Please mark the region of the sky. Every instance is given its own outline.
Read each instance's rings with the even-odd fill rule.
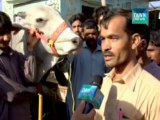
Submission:
[[[160,0],[152,2],[149,2],[149,8],[155,8],[159,7],[160,9]]]
[[[0,0],[0,11],[2,11],[2,0]]]

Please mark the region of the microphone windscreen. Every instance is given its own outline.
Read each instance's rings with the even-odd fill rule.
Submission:
[[[104,97],[104,96],[97,86],[95,85],[83,85],[83,86],[80,91],[78,97],[79,100],[84,100],[92,104],[95,108],[99,109],[101,105],[102,101]]]

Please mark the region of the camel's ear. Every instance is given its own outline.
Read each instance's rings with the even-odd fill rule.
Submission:
[[[25,19],[26,15],[26,12],[18,12],[17,15],[18,16],[24,19]]]
[[[14,22],[23,26],[24,21],[27,15],[27,13],[25,12],[19,12],[16,14],[15,15],[16,22]]]
[[[136,33],[132,35],[132,49],[136,49],[141,43],[142,41],[141,42],[141,38],[140,34]]]

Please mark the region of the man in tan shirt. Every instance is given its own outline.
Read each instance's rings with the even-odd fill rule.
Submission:
[[[101,90],[104,95],[104,98],[101,106],[99,110],[96,110],[96,115],[93,110],[87,114],[82,114],[80,110],[84,108],[83,104],[77,109],[73,115],[72,120],[93,120],[93,115],[96,120],[154,120],[160,120],[160,92],[159,90],[160,86],[160,82],[150,74],[143,69],[138,62],[136,58],[136,50],[141,40],[141,32],[145,32],[145,29],[138,29],[143,26],[139,24],[132,24],[132,16],[131,12],[123,9],[119,9],[117,10],[112,10],[109,14],[105,16],[101,22],[101,29],[102,49],[106,65],[113,68],[111,72],[104,78]]]

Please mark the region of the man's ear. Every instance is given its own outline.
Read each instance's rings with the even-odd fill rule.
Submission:
[[[140,34],[136,33],[134,34],[133,34],[131,38],[132,44],[132,49],[135,49],[140,46],[142,41],[141,38]]]

